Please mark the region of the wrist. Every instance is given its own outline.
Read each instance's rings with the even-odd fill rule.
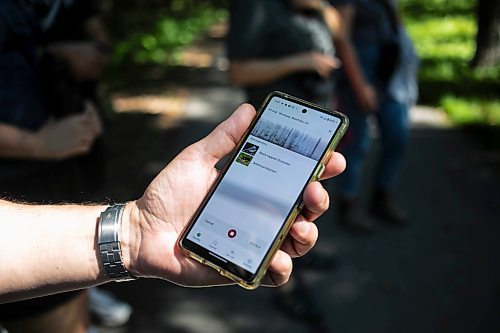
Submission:
[[[305,64],[303,60],[303,54],[296,54],[283,59],[283,67],[285,72],[290,73],[300,72],[305,70]]]
[[[354,90],[355,94],[358,99],[363,99],[361,98],[365,97],[367,90],[370,89],[370,85],[364,82],[358,82],[360,83],[356,84],[353,90]]]
[[[124,281],[136,279],[130,272],[125,265],[125,259],[130,267],[130,260],[133,247],[133,234],[129,232],[131,228],[130,219],[124,218],[125,213],[128,217],[130,213],[125,211],[127,204],[115,204],[106,208],[100,215],[97,231],[97,241],[98,253],[104,274],[109,279],[115,281]]]
[[[28,154],[31,158],[37,159],[44,158],[43,148],[44,146],[45,136],[43,130],[44,129],[42,129],[37,132],[31,133],[27,133],[25,136],[25,144],[27,148]]]
[[[131,201],[126,204],[123,210],[121,224],[120,237],[123,265],[133,277],[140,277],[141,275],[138,268],[139,256],[138,257],[141,236],[140,235],[139,210],[136,204],[136,201]]]

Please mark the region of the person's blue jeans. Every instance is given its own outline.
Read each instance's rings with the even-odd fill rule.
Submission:
[[[373,114],[376,118],[380,135],[382,149],[379,155],[375,172],[375,185],[378,190],[390,191],[394,187],[397,175],[401,165],[408,140],[408,111],[406,105],[400,103],[386,94],[387,88],[380,84],[376,72],[381,48],[374,44],[356,45],[356,51],[366,79],[376,88],[379,102],[379,109]],[[347,161],[347,168],[338,180],[338,189],[340,196],[347,198],[357,197],[360,186],[361,174],[366,155],[370,147],[370,138],[368,132],[368,120],[369,114],[360,109],[349,84],[346,80],[342,80],[339,86],[338,104],[340,111],[344,113],[349,117],[350,123],[349,128],[340,148]]]

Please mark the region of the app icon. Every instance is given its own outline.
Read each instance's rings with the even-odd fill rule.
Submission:
[[[241,151],[239,155],[235,161],[246,166],[248,166],[259,148],[260,147],[251,143],[247,142]]]
[[[244,153],[240,153],[236,160],[236,162],[237,162],[245,166],[248,166],[252,160],[253,158],[252,156]]]
[[[242,152],[248,154],[252,156],[254,156],[259,148],[260,147],[256,145],[251,143],[247,142],[244,147],[243,146]]]

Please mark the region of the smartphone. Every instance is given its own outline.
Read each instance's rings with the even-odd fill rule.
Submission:
[[[257,288],[266,271],[272,256],[280,246],[303,205],[303,192],[308,183],[320,178],[331,154],[348,127],[348,117],[338,112],[334,112],[292,96],[279,92],[273,92],[265,100],[254,120],[204,200],[179,239],[179,246],[190,257],[217,270],[220,274],[231,279],[244,288],[253,289]]]

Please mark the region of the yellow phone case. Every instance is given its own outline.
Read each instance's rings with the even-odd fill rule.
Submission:
[[[242,287],[251,290],[256,289],[260,284],[266,273],[271,260],[284,241],[293,223],[303,207],[303,200],[293,207],[290,214],[269,250],[264,258],[260,267],[251,281],[247,281],[217,265],[184,247],[181,241],[186,237],[191,225],[196,221],[193,217],[188,224],[179,238],[178,245],[185,254],[197,261],[214,269],[224,276],[232,280]],[[276,91],[269,94],[259,109],[257,115],[263,111],[269,100],[276,96],[280,97],[299,104],[321,110],[335,115],[341,119],[339,127],[332,141],[324,155],[308,181],[306,186],[313,181],[319,180],[322,175],[329,160],[334,150],[347,130],[349,121],[346,115],[336,111],[332,111],[301,99],[281,92]],[[200,207],[204,207],[208,199],[221,179],[225,174],[231,163],[235,158],[243,143],[247,138],[250,131],[259,117],[255,117],[251,124],[234,150],[231,157],[210,189]]]

